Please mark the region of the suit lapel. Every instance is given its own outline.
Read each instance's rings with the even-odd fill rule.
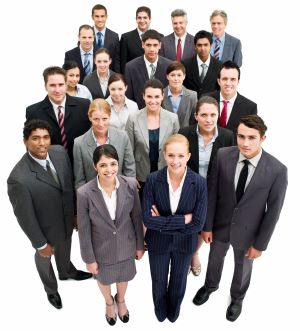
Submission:
[[[116,220],[116,227],[122,220],[121,216],[123,212],[124,211],[122,210],[126,208],[126,206],[124,206],[126,200],[128,187],[128,184],[121,179],[119,178],[120,185],[118,189],[117,190],[117,204],[115,222]]]
[[[194,162],[198,170],[199,168],[199,147],[197,131],[197,123],[195,126],[194,124],[190,132],[190,149],[191,157],[193,160],[193,164]]]
[[[238,110],[241,106],[240,105],[240,96],[238,92],[237,95],[237,96],[232,108],[232,110],[228,120],[226,128],[227,127],[232,127],[237,120],[238,120],[239,114]]]
[[[92,132],[92,127],[87,133],[86,137],[87,149],[88,152],[91,158],[92,159],[93,159],[93,155],[94,151],[95,150],[97,146],[93,137]]]
[[[48,96],[47,95],[45,99],[44,99],[42,107],[49,117],[55,124],[57,126],[58,126],[58,122],[52,105],[50,101]]]
[[[158,200],[165,215],[170,215],[172,214],[171,210],[169,192],[169,186],[167,180],[167,167],[166,167],[160,171],[158,176],[157,179],[157,195],[159,199],[156,200]]]
[[[186,205],[186,197],[190,195],[191,193],[191,187],[194,182],[192,174],[190,169],[188,167],[185,179],[183,184],[181,193],[180,198],[177,209],[176,208],[176,213],[178,213],[180,214],[182,210],[186,210],[187,206]]]
[[[197,60],[197,56],[198,56],[197,54],[194,58],[193,57],[191,61],[192,67],[192,72],[193,78],[195,82],[196,86],[201,86],[202,84],[201,85],[199,70]]]
[[[137,124],[139,127],[141,133],[149,150],[149,140],[148,125],[147,116],[147,112],[146,108],[144,108],[140,110],[140,113],[138,117],[137,118]]]
[[[232,189],[232,193],[234,197],[234,199],[236,199],[235,190],[235,183],[234,185],[236,167],[238,162],[239,155],[239,151],[237,147],[236,149],[233,150],[229,162],[227,162],[226,166],[227,182],[230,183],[231,183]]]
[[[165,136],[170,132],[168,129],[169,125],[170,127],[170,122],[168,118],[167,117],[167,111],[162,108],[161,107],[160,114],[160,119],[159,136],[159,149],[162,149]]]
[[[61,159],[59,153],[53,153],[53,152],[50,148],[49,151],[48,151],[50,159],[54,166],[60,183],[60,187],[59,185],[57,186],[61,188],[65,187],[64,176],[64,170],[62,166]]]

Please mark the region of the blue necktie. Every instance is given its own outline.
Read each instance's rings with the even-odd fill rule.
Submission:
[[[98,48],[103,48],[103,36],[101,32],[97,32],[97,44]]]
[[[89,75],[91,72],[91,67],[89,58],[90,54],[91,53],[84,53],[84,68],[86,75]]]

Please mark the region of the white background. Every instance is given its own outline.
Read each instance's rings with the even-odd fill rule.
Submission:
[[[102,3],[108,8],[107,26],[120,34],[135,28],[135,9],[144,4],[152,9],[152,22],[151,27],[166,35],[172,31],[169,13],[176,8],[184,8],[188,13],[188,31],[193,34],[202,29],[210,30],[209,17],[214,8],[224,9],[229,17],[227,32],[241,39],[244,57],[239,92],[258,103],[258,111],[269,127],[264,148],[289,167],[289,187],[281,217],[268,249],[254,264],[252,282],[244,302],[242,316],[234,323],[228,322],[225,317],[233,268],[232,251],[228,253],[219,290],[211,296],[208,302],[200,307],[194,306],[191,301],[197,290],[203,285],[207,261],[208,247],[204,246],[200,252],[204,272],[197,278],[189,274],[187,289],[179,318],[174,325],[167,321],[161,324],[155,318],[152,301],[150,274],[147,253],[137,265],[138,272],[134,280],[129,283],[127,301],[131,316],[129,324],[125,325],[118,321],[115,329],[124,328],[128,330],[150,329],[158,327],[163,330],[183,330],[183,328],[225,330],[299,329],[299,257],[297,240],[299,236],[299,216],[296,210],[299,198],[296,187],[300,183],[296,173],[299,148],[297,133],[299,117],[299,57],[297,50],[299,43],[299,31],[296,1],[199,1],[106,1]],[[33,257],[34,251],[16,221],[6,194],[6,180],[10,171],[25,151],[22,141],[22,130],[25,117],[25,107],[46,97],[42,77],[43,69],[51,65],[63,65],[64,52],[76,46],[78,29],[81,24],[92,24],[91,9],[96,2],[88,0],[84,1],[67,0],[37,1],[31,0],[23,1],[15,0],[1,4],[0,16],[1,32],[1,119],[1,170],[0,174],[1,192],[1,229],[0,233],[1,271],[0,295],[1,311],[0,330],[62,330],[66,328],[74,330],[87,330],[108,329],[104,316],[104,304],[95,282],[91,280],[82,282],[68,281],[59,283],[59,289],[63,302],[63,309],[59,311],[50,306],[35,269]],[[79,253],[78,236],[74,233],[72,259],[78,268],[85,269]]]

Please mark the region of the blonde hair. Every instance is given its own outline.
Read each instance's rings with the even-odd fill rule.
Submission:
[[[189,142],[187,138],[184,135],[180,134],[173,134],[175,135],[171,135],[166,141],[163,148],[163,151],[166,152],[166,150],[167,146],[173,143],[181,143],[186,145],[188,153],[189,151]]]
[[[92,116],[93,112],[99,110],[103,110],[106,114],[110,116],[111,114],[111,108],[109,104],[106,100],[99,98],[92,101],[89,107],[88,114],[89,119]]]

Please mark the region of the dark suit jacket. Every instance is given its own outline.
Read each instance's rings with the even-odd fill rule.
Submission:
[[[80,49],[79,46],[76,47],[70,50],[65,53],[65,57],[64,61],[74,61],[79,65],[80,73],[80,79],[79,83],[82,84],[83,81],[86,76],[81,57]],[[95,70],[96,69],[94,61],[92,61],[93,63],[93,69],[91,70]],[[95,48],[94,47],[93,58],[94,59]]]
[[[105,99],[109,96],[109,92],[108,87],[104,96],[103,94],[99,80],[96,69],[93,72],[84,79],[83,84],[84,85],[88,88],[92,95],[93,100],[94,99],[99,98]],[[109,73],[110,76],[115,73],[114,71],[110,70],[109,69],[110,75]]]
[[[234,135],[236,135],[236,129],[238,125],[239,120],[243,117],[248,115],[257,114],[257,104],[243,96],[238,93],[237,92],[237,97],[235,101],[229,118],[227,122],[226,128],[232,131],[233,131]],[[220,103],[220,91],[215,91],[213,92],[205,94],[209,96],[210,96],[214,98]]]
[[[134,101],[138,104],[139,110],[145,107],[143,96],[143,88],[144,84],[149,78],[148,72],[146,66],[143,55],[127,63],[125,71],[125,74],[128,85],[126,93],[126,96],[130,99]],[[171,62],[170,60],[160,56],[159,57],[155,74],[155,78],[161,81],[164,87],[168,85],[168,82],[166,76],[166,72],[167,68]]]
[[[191,126],[180,129],[179,133],[183,135],[188,139],[191,156],[188,162],[188,166],[197,173],[199,173],[199,149],[197,129],[197,124]],[[219,148],[223,147],[232,146],[234,145],[234,137],[233,133],[229,130],[218,127],[218,135],[213,145],[207,172],[207,179],[208,181],[211,169],[213,160]]]
[[[205,179],[188,168],[181,194],[180,199],[176,213],[172,215],[169,196],[169,186],[167,180],[167,167],[148,175],[144,189],[142,205],[144,223],[147,228],[145,239],[149,250],[164,252],[168,250],[170,244],[178,250],[184,252],[192,253],[196,250],[197,244],[198,232],[202,230],[206,218],[207,202],[207,191]],[[151,206],[155,204],[161,216],[151,217]],[[193,221],[189,224],[185,224],[185,219],[184,214],[193,213]]]
[[[67,94],[66,95],[64,125],[67,142],[68,154],[71,161],[73,164],[73,149],[74,139],[79,136],[85,133],[90,127],[90,123],[87,115],[90,102],[88,99],[74,97]],[[37,119],[45,120],[50,124],[51,128],[51,144],[58,144],[62,146],[60,129],[57,121],[53,107],[47,95],[46,98],[42,101],[32,105],[26,108],[26,120]]]
[[[275,158],[269,154],[263,151],[252,178],[246,189],[244,194],[237,204],[236,198],[234,182],[236,167],[239,155],[239,151],[237,146],[220,148],[214,161],[208,186],[209,195],[207,220],[204,229],[206,231],[212,231],[214,240],[225,242],[230,242],[234,248],[246,250],[251,246],[261,251],[265,250],[267,247],[279,217],[284,200],[287,186],[287,168]]]
[[[7,181],[8,187],[8,194],[16,217],[21,227],[31,242],[33,247],[37,248],[41,247],[47,243],[54,245],[65,241],[71,237],[73,229],[74,212],[73,193],[73,181],[72,168],[66,152],[62,146],[50,146],[49,151],[49,156],[56,170],[60,182],[59,186],[55,181],[52,176],[27,153],[22,158],[16,165],[10,174]]]
[[[166,36],[162,39],[160,53],[160,55],[173,61],[176,60],[176,52],[175,41],[175,37],[174,33],[169,34],[171,35]],[[182,61],[186,60],[196,55],[196,53],[194,43],[194,38],[191,34],[187,33],[184,45],[182,56]]]
[[[219,89],[219,84],[218,86],[217,80],[218,74],[222,63],[211,56],[210,59],[210,64],[207,70],[206,75],[202,84],[201,85],[199,70],[197,60],[197,55],[187,60],[183,61],[186,69],[186,77],[184,81],[184,86],[187,88],[197,92],[198,100],[203,94],[214,91]]]
[[[240,67],[242,66],[242,50],[241,41],[238,39],[226,33],[225,34],[225,41],[221,59],[221,62],[224,62],[230,60],[234,62]]]

